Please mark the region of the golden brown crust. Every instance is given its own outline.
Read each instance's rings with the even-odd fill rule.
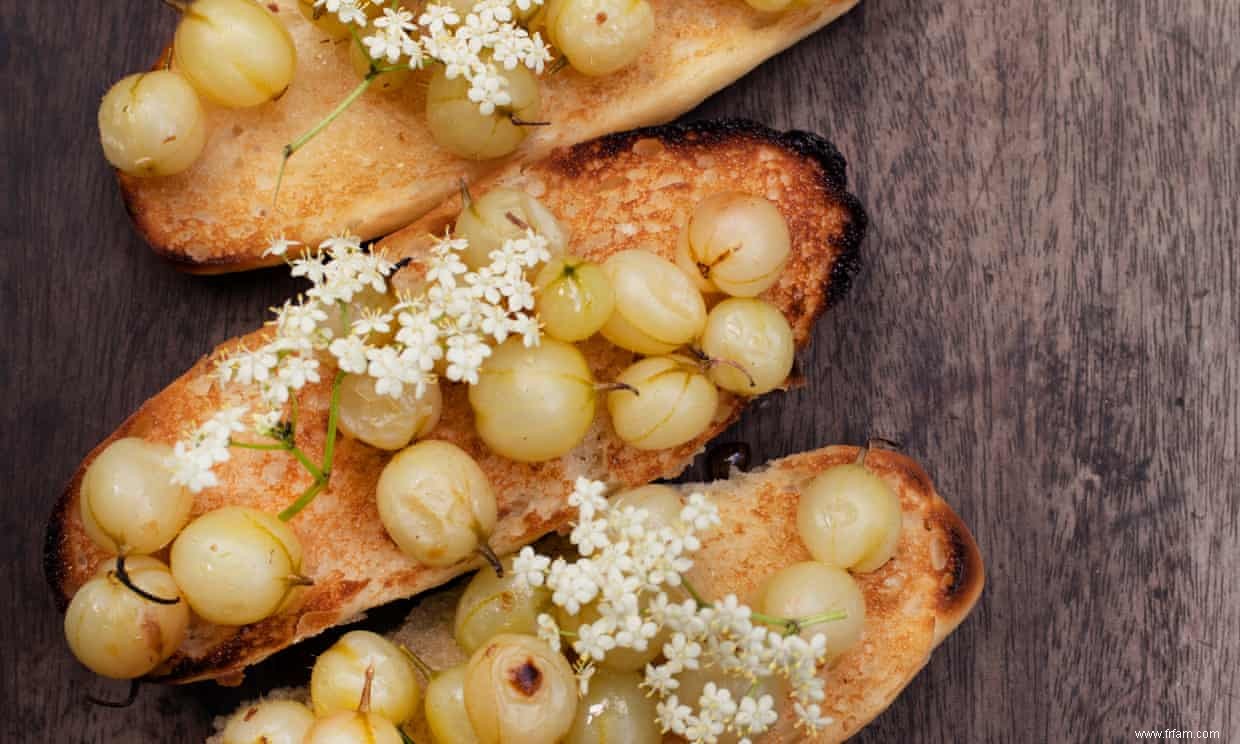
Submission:
[[[813,322],[844,284],[841,279],[853,268],[866,219],[857,202],[843,190],[842,161],[829,143],[802,133],[780,134],[754,125],[731,122],[651,129],[583,145],[536,164],[511,166],[478,190],[503,182],[534,190],[570,231],[569,252],[598,259],[622,248],[641,246],[669,256],[682,218],[702,195],[727,188],[767,195],[788,219],[794,248],[789,268],[764,296],[786,312],[800,346],[808,342]],[[346,437],[337,444],[331,486],[291,523],[305,547],[304,571],[316,580],[297,605],[267,620],[240,628],[223,628],[195,620],[183,649],[153,676],[169,682],[238,678],[245,667],[296,641],[353,618],[373,606],[429,589],[470,568],[471,564],[431,570],[403,556],[383,531],[372,494],[388,455]],[[515,463],[490,453],[475,433],[464,387],[444,385],[444,416],[430,437],[454,442],[477,458],[498,495],[500,519],[490,543],[501,555],[563,525],[569,514],[564,501],[576,477],[584,475],[623,486],[677,475],[706,442],[736,418],[745,402],[724,393],[711,428],[692,442],[670,450],[644,453],[621,443],[612,432],[603,406],[586,441],[562,459],[533,465]],[[247,402],[245,390],[220,391],[212,382],[212,360],[233,345],[261,340],[261,331],[223,346],[149,401],[86,459],[64,494],[47,532],[47,575],[62,606],[105,556],[83,533],[77,502],[81,473],[103,446],[124,435],[171,443],[222,406]],[[310,477],[283,453],[233,449],[232,459],[216,468],[222,484],[196,496],[195,514],[238,502],[274,512],[293,502]],[[394,278],[398,286],[417,277],[428,234],[456,213],[449,204],[380,244],[379,249],[412,262]],[[324,380],[299,394],[299,447],[318,460],[324,444],[330,385]],[[596,338],[581,345],[597,379],[611,379],[635,357]]]
[[[461,178],[474,181],[514,161],[535,161],[555,149],[611,132],[670,121],[770,57],[843,14],[859,0],[811,0],[804,7],[777,15],[758,13],[740,0],[653,0],[659,21],[653,43],[633,67],[603,78],[588,78],[569,69],[544,77],[544,111],[552,126],[538,128],[510,158],[478,163],[455,158],[434,145],[424,124],[425,72],[399,93],[369,92],[290,161],[277,206],[270,201],[283,146],[311,127],[358,83],[343,42],[331,42],[301,16],[293,0],[275,4],[298,49],[297,78],[287,93],[276,101],[246,110],[209,109],[209,138],[201,160],[184,174],[152,180],[118,175],[124,200],[138,230],[157,253],[185,271],[207,274],[246,270],[279,263],[261,253],[273,235],[284,233],[311,245],[346,227],[366,238],[378,237],[409,224],[451,194]]]
[[[981,555],[967,528],[937,492],[918,463],[892,451],[870,450],[865,464],[897,491],[904,516],[901,540],[892,560],[873,573],[856,575],[866,599],[866,625],[860,642],[823,673],[827,683],[824,710],[836,722],[812,739],[790,726],[793,714],[786,703],[778,727],[760,740],[763,744],[802,742],[833,744],[853,735],[887,707],[928,660],[931,652],[965,617],[979,598],[983,581]],[[709,598],[731,593],[750,603],[764,580],[779,568],[810,558],[797,533],[796,510],[803,484],[831,466],[856,461],[858,447],[833,446],[777,460],[757,472],[733,474],[727,481],[679,486],[683,494],[702,490],[720,507],[722,525],[705,539],[689,578]],[[427,594],[394,635],[438,667],[447,667],[465,660],[453,637],[453,618],[460,585]]]

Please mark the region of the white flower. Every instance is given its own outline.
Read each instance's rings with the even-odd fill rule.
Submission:
[[[363,0],[316,0],[314,6],[336,14],[341,23],[356,25],[362,27],[367,26],[368,18],[363,9],[367,3]]]
[[[512,570],[516,579],[529,587],[539,587],[544,584],[547,570],[551,563],[551,559],[535,552],[532,547],[526,546],[514,557]]]
[[[352,334],[359,336],[365,336],[371,334],[386,334],[391,332],[391,323],[393,319],[391,315],[375,309],[367,309],[363,311],[362,316],[352,323]]]
[[[413,22],[413,15],[410,11],[385,7],[382,16],[374,20],[375,33],[362,39],[371,59],[385,59],[390,64],[395,64],[403,57],[421,57],[419,45],[409,34],[417,28]]]
[[[291,248],[297,247],[303,244],[294,240],[287,239],[283,234],[278,237],[273,239],[263,254],[265,256],[285,256]]]
[[[674,634],[669,642],[664,645],[663,652],[669,664],[678,669],[685,669],[694,670],[699,668],[699,658],[702,652],[702,645],[688,639],[684,633],[679,632]]]
[[[835,720],[829,716],[823,715],[820,706],[816,704],[804,705],[800,702],[794,702],[794,711],[798,717],[798,724],[810,731],[816,731],[832,724]]]
[[[674,665],[664,664],[656,666],[647,664],[644,679],[641,685],[661,697],[666,697],[680,687],[679,682],[675,675],[680,671]]]
[[[742,697],[737,706],[737,710],[733,718],[733,725],[737,732],[745,736],[753,736],[765,732],[777,720],[778,715],[774,709],[774,701],[771,695],[765,694],[756,699],[750,696]]]
[[[608,624],[604,620],[589,624],[583,624],[577,628],[578,637],[573,644],[574,650],[581,656],[596,660],[604,659],[608,651],[616,647],[615,639],[609,634]]]
[[[561,637],[560,630],[558,625],[552,616],[546,613],[541,613],[537,619],[537,636],[549,644],[554,651],[561,652]]]
[[[684,735],[692,717],[692,710],[687,706],[680,703],[676,695],[670,695],[659,701],[656,705],[656,711],[661,728],[664,733],[670,732],[679,735]]]
[[[275,409],[264,412],[256,412],[251,419],[254,431],[258,434],[264,436],[272,436],[275,430],[281,422],[282,411]]]
[[[245,406],[223,408],[183,439],[175,444],[168,465],[172,471],[172,482],[184,486],[194,494],[220,483],[213,470],[214,466],[230,459],[229,442],[232,433],[246,430],[242,420],[247,411]]]
[[[299,390],[308,383],[316,383],[320,381],[320,377],[318,373],[319,361],[311,357],[291,356],[283,360],[278,373],[280,380],[292,390]]]
[[[329,348],[330,353],[336,358],[338,368],[342,371],[352,374],[363,374],[367,372],[368,366],[368,358],[367,353],[369,348],[362,339],[356,336],[346,336],[332,341]]]

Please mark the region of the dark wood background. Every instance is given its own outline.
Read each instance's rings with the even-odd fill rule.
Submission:
[[[977,534],[990,578],[980,606],[887,713],[859,737],[862,742],[1127,741],[1136,728],[1217,729],[1225,741],[1240,741],[1240,258],[1240,131],[1240,1],[1096,0],[1092,2],[865,0],[861,8],[706,103],[693,116],[748,116],[775,126],[812,129],[834,139],[849,161],[851,182],[872,216],[864,271],[850,298],[820,324],[805,366],[812,383],[750,412],[728,438],[752,442],[757,460],[879,433],[902,440]],[[95,137],[98,98],[115,79],[146,64],[175,21],[153,1],[0,1],[3,116],[0,411],[0,741],[137,742],[201,740],[212,718],[243,693],[147,688],[135,706],[121,712],[88,707],[83,694],[122,694],[79,668],[68,653],[39,568],[42,529],[54,499],[83,454],[214,343],[253,327],[292,286],[278,271],[213,279],[183,277],[155,259],[131,230]]]

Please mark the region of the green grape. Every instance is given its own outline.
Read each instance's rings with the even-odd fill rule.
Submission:
[[[492,637],[505,633],[537,634],[537,616],[549,609],[550,595],[548,589],[529,587],[520,582],[512,572],[512,558],[507,558],[503,562],[505,572],[502,578],[489,567],[479,570],[468,584],[457,605],[454,623],[454,634],[457,642],[467,653],[471,653]]]
[[[336,14],[328,11],[323,7],[315,7],[315,0],[298,0],[299,9],[304,18],[310,21],[321,31],[330,38],[337,40],[348,38],[351,34],[349,25],[341,22]],[[361,7],[364,14],[371,19],[378,17],[382,11],[379,3],[374,3]]]
[[[491,449],[504,457],[523,462],[537,462],[557,458],[569,452],[583,440],[593,421],[595,410],[594,382],[584,356],[572,345],[545,337],[537,347],[525,347],[521,339],[513,337],[497,347],[481,368],[478,384],[470,386],[468,393],[478,434]]]
[[[413,72],[411,68],[383,72],[377,75],[371,84],[370,89],[382,92],[389,92],[402,89],[412,76]],[[372,59],[360,42],[355,40],[350,43],[350,64],[359,78],[365,78],[371,71]],[[393,66],[384,59],[379,61],[379,67]]]
[[[629,648],[615,648],[608,651],[599,665],[605,668],[618,671],[636,671],[642,669],[660,655],[662,647],[670,638],[671,633],[665,629],[653,639],[649,640],[646,650],[640,651]],[[553,610],[557,623],[561,630],[574,633],[584,624],[592,624],[602,617],[595,602],[582,607],[576,615],[570,615],[563,608],[556,606]],[[642,610],[646,607],[647,602],[642,602]]]
[[[416,386],[406,385],[399,398],[376,392],[374,378],[364,375],[346,375],[340,385],[339,426],[342,432],[376,448],[392,451],[402,449],[415,439],[425,436],[438,424],[442,410],[442,396],[438,382],[429,383],[421,397],[417,396]]]
[[[314,715],[304,704],[291,700],[268,700],[251,705],[244,706],[231,716],[220,735],[220,744],[303,744],[306,735],[315,722]]]
[[[608,393],[607,403],[614,430],[623,441],[636,448],[646,450],[666,449],[686,443],[706,431],[715,417],[718,405],[718,393],[714,385],[691,360],[682,357],[668,356],[643,359],[627,368],[617,377],[617,382],[630,386],[634,391],[620,390]]]
[[[602,76],[616,72],[635,63],[653,39],[655,27],[655,15],[652,5],[645,0],[549,0],[546,10],[545,28],[548,38],[565,56],[574,69],[588,76]]]
[[[672,527],[678,524],[683,506],[679,492],[675,487],[659,484],[651,484],[623,491],[612,498],[613,508],[619,509],[627,506],[646,510],[649,514],[646,524],[655,528]]]
[[[222,625],[238,626],[256,622],[277,613],[293,597],[296,588],[307,581],[301,574],[302,548],[296,535],[289,526],[271,514],[250,508],[232,506],[211,511],[195,519],[178,536],[171,548],[172,574],[195,613],[210,622]]]
[[[89,465],[81,481],[80,506],[84,530],[94,543],[114,553],[147,554],[160,550],[170,542],[187,522],[194,502],[193,495],[186,489],[172,483],[171,473],[166,464],[173,451],[170,447],[128,436],[110,443]]]
[[[625,250],[610,256],[602,266],[615,292],[615,310],[601,330],[604,337],[617,346],[646,355],[666,354],[698,337],[705,324],[706,310],[702,296],[685,274],[669,261],[650,252],[638,250]]]
[[[313,668],[310,685],[311,700],[315,714],[320,717],[339,711],[351,711],[357,709],[367,682],[368,673],[372,677],[368,710],[391,721],[402,723],[413,717],[420,705],[422,692],[414,665],[402,650],[383,637],[369,631],[353,631],[344,635],[330,648],[319,656]]]
[[[435,674],[427,687],[425,705],[425,717],[435,744],[478,744],[479,740],[475,734],[467,712],[464,694],[464,688],[467,675],[467,666],[463,664]]]
[[[482,160],[497,158],[513,152],[527,136],[527,127],[516,122],[536,122],[540,115],[540,98],[537,77],[523,65],[511,70],[500,70],[498,74],[506,79],[511,101],[509,105],[490,114],[481,113],[479,105],[468,98],[470,84],[462,75],[448,80],[442,65],[432,75],[427,94],[426,111],[428,128],[436,143],[453,154],[467,159]]]
[[[680,235],[676,255],[677,263],[703,292],[721,291],[734,296],[751,297],[763,292],[778,280],[788,259],[791,239],[787,224],[777,207],[767,199],[736,192],[725,192],[708,197],[696,206]]]
[[[803,490],[798,504],[797,523],[802,540],[816,560],[832,565],[861,572],[873,571],[885,564],[895,553],[901,535],[902,515],[899,498],[885,481],[860,464],[846,464],[832,467],[811,481]]]
[[[554,256],[563,252],[568,242],[567,232],[553,214],[536,198],[521,190],[508,188],[495,188],[476,198],[470,199],[457,218],[454,228],[454,236],[468,240],[468,246],[461,254],[463,260],[470,269],[477,270],[491,264],[491,253],[501,248],[506,240],[525,238],[527,226],[546,239],[548,251]]]
[[[478,740],[484,744],[554,744],[567,734],[575,716],[577,704],[576,680],[568,661],[535,636],[505,634],[494,637],[472,655],[468,663],[464,691],[467,713]]]
[[[141,596],[122,583],[116,574],[117,560],[109,560],[75,593],[65,614],[64,631],[71,650],[81,663],[99,675],[117,679],[132,679],[149,673],[174,653],[184,638],[189,621],[189,609],[184,601],[168,604],[157,603]],[[156,559],[144,556],[137,556],[126,559],[126,573],[132,584],[153,596],[170,599],[179,598],[181,594],[168,568]]]
[[[697,708],[707,683],[714,683],[718,689],[726,689],[730,692],[732,700],[738,702],[745,696],[757,699],[766,694],[772,695],[776,711],[780,709],[781,702],[788,698],[790,694],[789,686],[783,677],[775,676],[760,677],[756,682],[742,676],[724,674],[715,666],[693,670],[685,670],[676,675],[679,684],[676,693],[681,703]],[[734,732],[728,731],[719,736],[717,744],[737,744],[739,738]]]
[[[303,744],[402,744],[402,738],[399,730],[394,723],[376,713],[353,711],[340,711],[318,719],[308,732]]]
[[[478,552],[494,528],[497,518],[497,506],[495,496],[487,477],[472,457],[455,445],[443,441],[427,440],[404,449],[391,460],[381,473],[376,490],[379,515],[388,534],[403,552],[423,564],[431,566],[447,566],[463,560]]]
[[[664,740],[657,721],[655,700],[647,696],[640,686],[643,678],[639,673],[603,670],[596,673],[590,681],[588,694],[579,701],[573,725],[562,744],[606,744],[621,742],[628,744],[659,744]]]
[[[847,616],[843,619],[803,628],[800,635],[808,640],[820,632],[826,636],[828,659],[834,659],[857,644],[863,632],[865,621],[865,599],[857,583],[847,571],[819,562],[809,561],[791,565],[768,577],[761,590],[761,598],[755,609],[764,614],[787,619],[799,619],[842,610]]]
[[[776,13],[785,11],[799,4],[797,0],[745,0],[745,2],[753,8],[760,11],[770,13]]]
[[[792,369],[795,353],[793,332],[782,312],[764,300],[744,298],[731,298],[719,303],[710,312],[700,341],[702,350],[711,359],[725,364],[714,364],[708,374],[719,387],[744,396],[760,395],[783,385]]]
[[[206,114],[193,87],[178,73],[166,70],[130,75],[117,83],[104,95],[98,113],[98,125],[104,154],[110,164],[129,175],[141,177],[173,175],[187,170],[199,157],[206,143]]]
[[[283,23],[263,5],[253,0],[195,0],[185,12],[174,36],[174,64],[204,96],[223,106],[234,108],[255,106],[279,97],[291,83],[296,69],[296,51],[292,38]]]
[[[549,262],[539,273],[536,280],[536,311],[546,334],[561,341],[572,342],[584,340],[600,330],[615,309],[615,296],[607,276],[596,263],[572,257],[565,257]]]

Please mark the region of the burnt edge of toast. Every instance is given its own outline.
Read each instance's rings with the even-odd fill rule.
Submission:
[[[845,296],[861,264],[860,247],[868,225],[868,216],[859,200],[847,190],[846,162],[833,143],[818,135],[800,130],[780,131],[746,119],[720,119],[647,127],[609,135],[554,151],[545,158],[556,168],[568,174],[579,173],[581,164],[592,157],[610,157],[626,151],[640,139],[656,139],[672,149],[703,147],[743,139],[770,144],[812,161],[818,166],[821,184],[830,199],[845,210],[848,219],[840,235],[830,243],[836,254],[824,288],[824,301],[815,319]],[[254,646],[268,646],[281,635],[274,623],[265,621],[245,627],[202,657],[181,659],[175,666],[150,677],[170,682],[197,676],[211,669],[227,669],[239,663]],[[44,573],[59,612],[66,611],[70,599],[63,587],[68,572],[64,552],[64,525],[83,471],[80,465],[50,514],[44,541]],[[241,263],[215,259],[198,263],[186,260],[182,255],[170,253],[151,243],[156,252],[176,265],[178,269],[195,273],[212,273],[215,266],[222,272]],[[85,457],[83,464],[127,431],[133,419],[141,413],[143,405]],[[149,238],[129,203],[128,194],[122,189],[127,207],[142,237]],[[720,432],[739,418],[742,409],[736,409],[719,426]]]
[[[860,247],[868,227],[868,214],[858,198],[847,191],[847,162],[835,145],[822,136],[802,130],[779,131],[749,119],[711,119],[641,128],[608,135],[552,152],[547,159],[569,176],[578,173],[582,164],[593,158],[613,156],[630,149],[640,139],[656,139],[673,148],[705,147],[737,139],[755,140],[776,146],[813,161],[818,165],[824,190],[848,213],[848,221],[835,246],[839,250],[824,289],[825,310],[833,307],[847,294],[861,265]]]

